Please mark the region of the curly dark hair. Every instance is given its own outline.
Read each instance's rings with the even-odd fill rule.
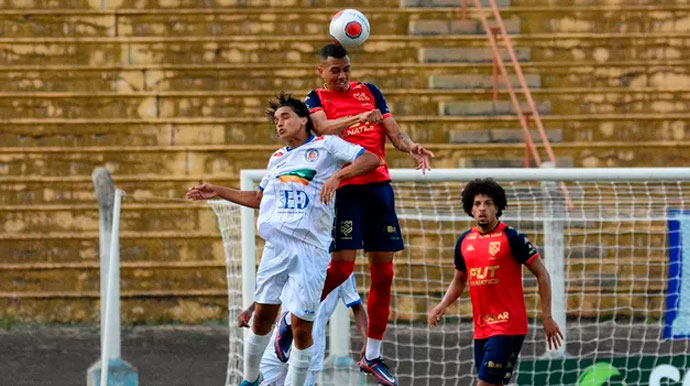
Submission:
[[[462,201],[464,211],[471,217],[475,197],[479,194],[485,195],[491,198],[498,209],[497,214],[497,218],[501,216],[503,211],[507,205],[507,201],[505,192],[503,188],[491,178],[484,179],[475,179],[469,182],[464,188],[462,192]]]
[[[305,103],[298,99],[293,97],[291,94],[282,91],[273,98],[267,103],[265,113],[270,122],[273,124],[275,119],[274,114],[280,108],[285,106],[290,107],[300,118],[307,118],[306,129],[308,136],[314,132],[314,128],[308,108]]]

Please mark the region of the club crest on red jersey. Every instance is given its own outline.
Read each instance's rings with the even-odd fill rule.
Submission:
[[[501,242],[499,241],[494,241],[489,243],[489,254],[492,256],[496,256],[496,254],[500,251],[501,247]]]

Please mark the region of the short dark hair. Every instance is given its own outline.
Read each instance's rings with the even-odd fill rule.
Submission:
[[[490,197],[498,209],[497,213],[497,217],[501,216],[503,211],[507,205],[507,201],[505,192],[503,188],[491,178],[484,179],[475,179],[469,182],[464,188],[462,192],[462,201],[464,211],[472,218],[472,209],[474,204],[474,200],[477,195],[482,194]]]
[[[326,61],[328,57],[332,57],[338,59],[343,58],[349,55],[346,49],[340,45],[332,43],[326,45],[321,49],[320,53],[320,57],[322,61]]]
[[[275,118],[275,112],[280,108],[285,106],[289,107],[300,117],[307,118],[306,128],[307,134],[311,134],[314,130],[313,122],[312,122],[308,108],[305,103],[298,99],[293,97],[291,94],[282,91],[276,95],[274,99],[269,100],[266,106],[266,115],[271,123],[273,123]]]

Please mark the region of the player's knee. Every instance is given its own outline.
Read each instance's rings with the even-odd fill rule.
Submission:
[[[279,306],[269,305],[261,305],[257,304],[253,319],[252,326],[253,331],[258,335],[265,335],[271,332],[272,327],[274,323],[277,312]]]
[[[295,344],[298,349],[303,349],[307,348],[313,344],[312,333],[312,324],[305,321],[301,321],[303,322],[293,323],[292,328]]]
[[[383,288],[391,286],[394,278],[394,271],[392,262],[386,262],[384,263],[370,265],[370,272],[372,280],[372,287],[374,286]]]

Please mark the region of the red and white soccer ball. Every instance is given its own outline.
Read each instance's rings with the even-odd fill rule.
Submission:
[[[368,20],[363,13],[354,9],[344,9],[335,14],[331,20],[329,28],[330,35],[341,45],[346,48],[357,47],[362,45],[368,38],[370,34],[370,25]]]

